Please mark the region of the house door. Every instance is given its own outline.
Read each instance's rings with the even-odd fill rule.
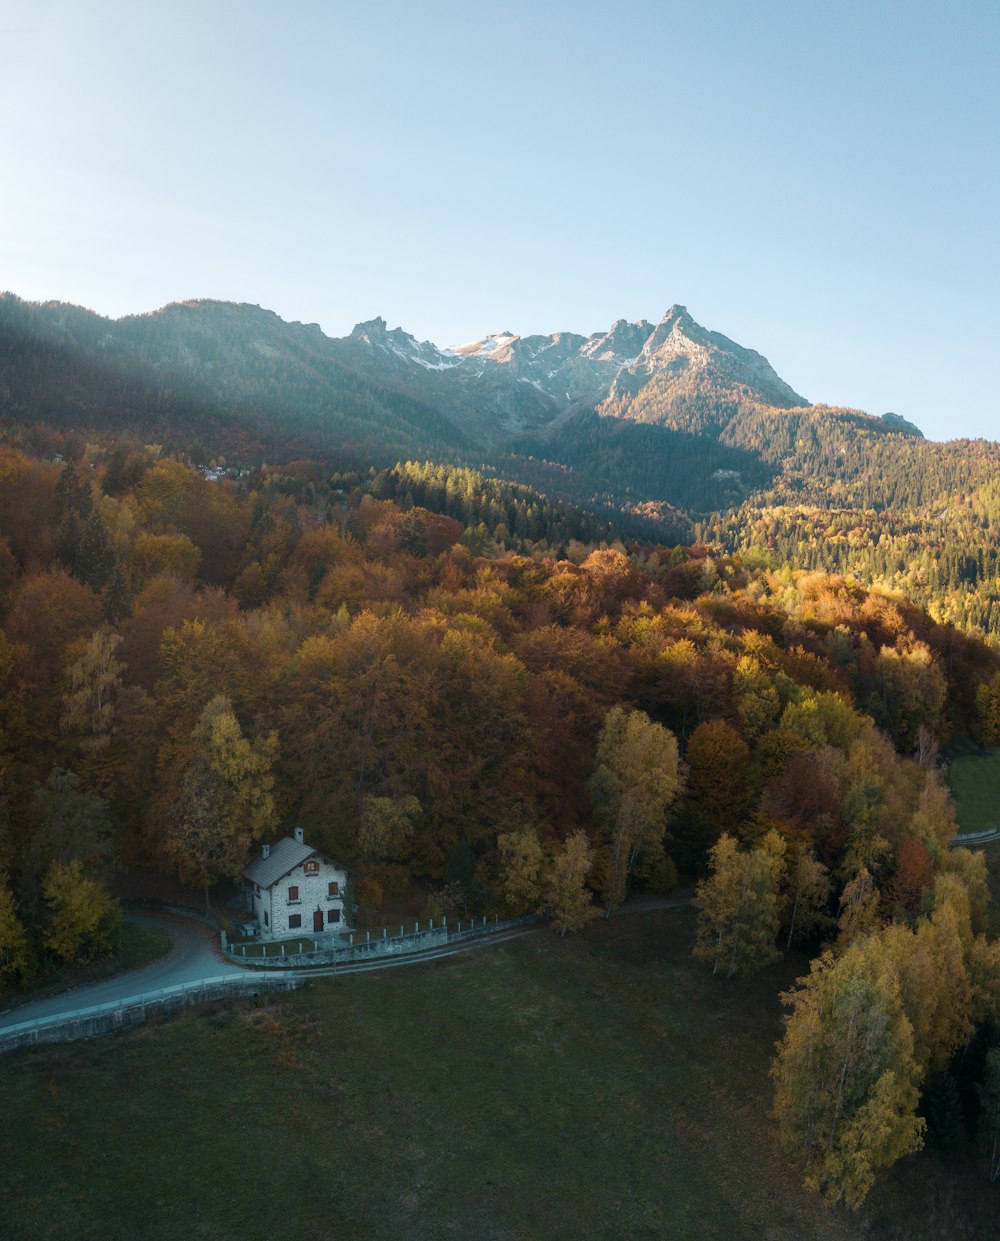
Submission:
[[[321,932],[324,928],[324,922],[322,910],[316,910],[313,915],[313,932]]]

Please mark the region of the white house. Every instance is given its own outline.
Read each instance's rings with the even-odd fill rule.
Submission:
[[[242,874],[247,907],[257,918],[262,938],[268,939],[337,930],[346,923],[350,910],[344,906],[348,877],[345,869],[304,842],[302,829],[296,826],[292,837],[287,836],[273,845],[263,844],[261,855],[249,863]]]

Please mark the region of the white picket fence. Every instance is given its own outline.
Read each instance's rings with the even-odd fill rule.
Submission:
[[[448,923],[446,919],[431,920],[426,928],[406,932],[402,926],[398,935],[390,934],[389,927],[349,932],[350,940],[346,942],[338,936],[315,936],[316,950],[304,953],[287,953],[282,941],[265,942],[266,956],[245,954],[245,944],[230,945],[224,931],[221,935],[221,949],[227,957],[236,963],[260,969],[282,969],[344,964],[361,959],[416,954],[469,939],[485,937],[538,921],[534,915],[504,920],[479,915]]]

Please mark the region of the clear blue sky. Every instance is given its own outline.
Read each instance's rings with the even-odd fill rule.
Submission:
[[[481,4],[297,0],[0,0],[0,285],[30,299],[67,299],[115,316],[198,295],[255,302],[338,335],[376,314],[442,346],[508,328],[519,333],[605,329],[616,317],[658,319],[672,302],[685,303],[700,322],[766,354],[782,377],[812,400],[903,414],[936,439],[963,434],[1000,438],[1000,409],[994,376],[1000,336],[999,2],[956,0],[953,4],[838,0],[635,0]]]

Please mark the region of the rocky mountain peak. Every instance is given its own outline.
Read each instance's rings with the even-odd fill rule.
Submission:
[[[387,324],[384,318],[379,316],[374,319],[356,324],[350,335],[350,338],[371,343],[384,343],[387,333]]]
[[[807,403],[775,374],[765,357],[701,326],[683,304],[673,304],[658,322],[618,320],[607,330],[585,338],[570,332],[520,336],[508,329],[442,350],[428,342],[420,343],[399,328],[388,331],[382,317],[358,325],[343,343],[348,361],[376,380],[388,376],[428,401],[459,410],[480,424],[477,433],[487,440],[496,434],[514,432],[518,427],[539,426],[574,408],[596,407],[613,395],[616,408],[632,402],[646,385],[656,380],[658,400],[668,403],[693,389],[712,389],[740,399],[788,407]]]
[[[712,334],[708,332],[695,321],[685,306],[675,304],[667,311],[646,340],[643,352],[649,358],[669,342],[670,353],[685,352],[690,344],[705,345]]]
[[[675,322],[685,318],[692,319],[687,307],[681,304],[673,304],[665,313],[660,323]]]
[[[638,358],[641,353],[646,341],[653,330],[653,325],[644,319],[636,323],[631,323],[624,319],[618,319],[607,333],[598,333],[591,337],[581,349],[581,354],[595,361],[612,362],[624,365]]]

